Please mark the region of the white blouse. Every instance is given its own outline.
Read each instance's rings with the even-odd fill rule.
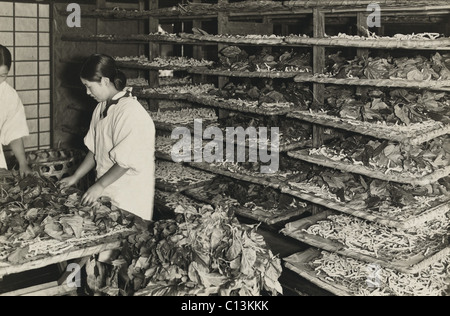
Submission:
[[[117,104],[111,106],[106,117],[101,119],[101,114],[106,105],[106,101],[99,103],[94,111],[89,131],[84,140],[87,147],[94,155],[96,163],[97,180],[116,164],[124,168],[129,169],[127,173],[115,182],[106,188],[103,195],[110,198],[114,205],[147,220],[151,220],[153,216],[153,209],[155,189],[155,125],[150,116],[140,103],[133,97],[122,98]],[[126,92],[120,92],[113,99],[123,96]]]
[[[0,143],[1,141],[0,150],[0,168],[6,169],[7,167],[2,145],[8,145],[13,141],[29,135],[29,131],[26,119],[24,107],[16,91],[5,81],[0,84]]]

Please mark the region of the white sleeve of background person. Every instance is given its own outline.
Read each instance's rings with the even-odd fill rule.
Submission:
[[[2,112],[0,136],[2,145],[8,145],[15,140],[29,135],[29,130],[26,119],[24,107],[16,91],[4,82],[2,85],[0,94],[1,96]]]

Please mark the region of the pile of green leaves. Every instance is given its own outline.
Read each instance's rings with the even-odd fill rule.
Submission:
[[[357,57],[352,60],[347,60],[339,53],[327,56],[327,62],[328,72],[336,78],[346,78],[353,77],[363,79],[401,79],[415,81],[446,80],[450,80],[450,71],[445,62],[444,58],[438,52],[430,58],[419,55],[412,58],[407,57],[395,58],[390,56],[384,57],[370,57],[366,59],[361,57]]]
[[[325,95],[326,103],[324,109],[328,114],[345,118],[351,118],[356,120],[374,123],[386,123],[389,125],[408,125],[432,120],[446,124],[450,123],[450,116],[449,97],[444,93],[438,93],[429,91],[419,92],[403,89],[391,89],[386,91],[379,89],[366,89],[361,95],[357,95],[352,89],[343,89],[336,87],[328,87]]]
[[[413,145],[401,144],[393,142],[376,140],[365,136],[356,135],[348,137],[342,141],[333,141],[327,146],[335,151],[343,153],[346,157],[345,159],[352,162],[362,163],[368,167],[372,167],[376,164],[376,168],[387,172],[389,170],[400,172],[409,172],[422,175],[425,173],[431,173],[437,170],[447,167],[450,163],[450,138],[446,137],[440,137],[419,145]]]
[[[282,293],[282,289],[278,281],[281,274],[281,261],[273,255],[264,242],[263,237],[256,232],[257,226],[242,225],[224,209],[205,206],[196,210],[179,208],[176,220],[163,220],[150,223],[150,229],[129,237],[129,247],[125,247],[121,258],[131,263],[128,267],[126,284],[139,296],[156,296],[160,295],[169,296],[199,295],[216,296],[244,295],[259,296],[263,291],[273,294]]]
[[[352,207],[372,210],[376,212],[380,207],[388,205],[394,207],[404,207],[416,203],[415,197],[437,197],[450,195],[450,177],[442,178],[439,182],[429,186],[417,187],[374,179],[369,178],[354,174],[346,173],[335,170],[323,170],[321,171],[316,171],[307,181],[315,186],[326,187],[330,193],[335,194],[336,198]]]

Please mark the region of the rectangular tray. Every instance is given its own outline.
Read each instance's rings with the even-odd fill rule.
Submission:
[[[337,213],[330,211],[326,211],[295,222],[288,223],[280,232],[285,235],[298,240],[312,246],[328,251],[336,253],[372,264],[377,264],[384,267],[394,269],[401,272],[414,274],[419,272],[439,260],[446,256],[450,253],[450,245],[441,250],[428,256],[420,254],[414,256],[407,262],[399,261],[395,262],[388,258],[376,258],[347,248],[344,244],[318,236],[309,234],[302,231],[317,223],[318,221],[327,219],[329,216]],[[289,231],[288,226],[296,226],[296,231]]]

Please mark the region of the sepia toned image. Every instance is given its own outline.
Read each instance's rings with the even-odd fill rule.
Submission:
[[[167,298],[168,312],[273,312],[295,308],[303,297],[393,297],[450,296],[450,2],[446,0],[295,0],[136,0],[24,1],[0,0],[0,296],[132,297]]]

